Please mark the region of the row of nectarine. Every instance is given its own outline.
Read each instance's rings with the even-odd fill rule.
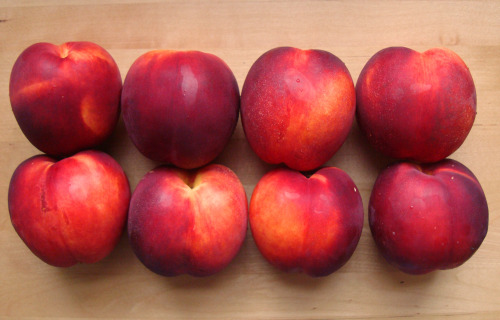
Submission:
[[[161,50],[148,52],[137,59],[128,72],[123,85],[117,64],[103,48],[88,42],[74,42],[56,46],[42,42],[27,48],[16,61],[11,74],[10,95],[12,109],[23,132],[33,145],[49,155],[66,158],[59,161],[44,155],[27,159],[14,171],[9,190],[9,209],[14,227],[27,246],[45,262],[58,266],[99,261],[113,249],[127,219],[129,240],[136,255],[150,270],[163,275],[190,274],[200,276],[213,274],[226,266],[236,255],[244,240],[248,222],[258,248],[268,261],[282,270],[301,270],[313,276],[329,275],[346,263],[356,248],[363,225],[363,208],[360,194],[352,179],[339,168],[325,167],[308,177],[298,172],[315,170],[331,158],[345,141],[356,115],[362,132],[374,147],[393,158],[416,161],[423,164],[404,162],[391,165],[380,174],[372,191],[369,207],[369,223],[375,241],[386,259],[404,272],[421,273],[458,266],[471,257],[487,234],[488,210],[484,194],[476,178],[464,165],[452,160],[443,160],[461,145],[471,129],[476,113],[476,94],[470,71],[456,54],[446,49],[434,49],[421,53],[405,48],[386,48],[372,57],[361,72],[355,88],[348,70],[341,60],[329,52],[285,47],[268,51],[253,64],[247,76],[240,96],[236,79],[227,65],[216,56],[196,51],[181,52]],[[239,179],[230,169],[220,165],[208,165],[226,146],[234,131],[240,112],[243,128],[250,146],[261,159],[272,164],[285,163],[289,168],[278,168],[266,174],[255,187],[248,207],[247,197]],[[128,134],[139,151],[151,159],[175,165],[180,168],[162,166],[147,173],[131,195],[127,177],[117,162],[103,152],[84,150],[96,146],[110,135],[119,117],[120,105]]]

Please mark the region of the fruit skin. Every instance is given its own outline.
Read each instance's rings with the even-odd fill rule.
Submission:
[[[148,268],[155,273],[166,276],[173,276],[184,274],[200,277],[215,274],[227,266],[238,253],[246,235],[248,214],[247,201],[245,191],[237,176],[227,167],[215,163],[197,170],[189,171],[172,167],[161,166],[147,173],[138,184],[132,196],[128,221],[128,234],[131,245],[139,260]]]
[[[118,120],[120,111],[120,97],[122,86],[121,76],[117,65],[109,53],[99,45],[89,42],[68,42],[59,46],[48,43],[37,43],[24,50],[15,62],[11,73],[9,90],[10,100],[13,112],[22,131],[31,143],[42,152],[55,156],[67,156],[81,150],[97,146],[111,134]]]
[[[351,128],[355,113],[355,91],[353,82],[348,70],[342,61],[331,53],[320,50],[304,50],[288,47],[279,47],[264,53],[252,66],[245,80],[241,96],[241,113],[243,129],[250,146],[263,161],[273,164],[283,163],[294,170],[307,171],[316,169],[330,159],[343,144]]]
[[[484,193],[478,181],[471,171],[459,162],[447,159],[437,163],[420,165],[404,162],[391,165],[382,171],[375,182],[369,204],[369,223],[373,237],[383,256],[392,264],[404,272],[412,274],[423,274],[439,269],[451,269],[459,266],[469,259],[480,246],[487,233],[488,225],[488,208]]]
[[[348,175],[339,168],[327,167],[319,170],[309,178],[296,171],[285,168],[278,168],[264,175],[256,186],[250,202],[249,219],[253,237],[258,248],[264,257],[274,266],[284,271],[302,271],[311,276],[325,276],[331,274],[345,264],[352,255],[360,238],[364,220],[362,199],[354,183]]]
[[[222,60],[214,55],[196,51],[178,51],[159,50],[149,52],[139,57],[132,65],[126,76],[122,96],[123,118],[130,138],[141,153],[152,160],[173,164],[178,167],[189,169],[200,167],[209,163],[223,150],[234,132],[238,120],[240,99],[238,85],[232,72]]]
[[[436,48],[421,53],[404,47],[390,47],[377,52],[365,65],[356,83],[357,105],[356,116],[360,129],[374,148],[393,158],[413,160],[419,162],[436,162],[445,158],[458,149],[463,143],[472,127],[476,113],[476,93],[474,83],[468,68],[457,54],[448,49]]]
[[[130,197],[130,190],[128,180],[120,165],[110,156],[100,151],[89,150],[80,152],[71,157],[59,161],[44,155],[35,156],[26,160],[19,165],[11,178],[8,195],[8,203],[11,220],[16,231],[31,251],[43,261],[56,267],[68,267],[78,263],[94,263],[106,257],[113,249],[119,240],[125,224]]]

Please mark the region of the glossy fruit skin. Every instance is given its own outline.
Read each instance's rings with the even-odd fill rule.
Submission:
[[[238,85],[232,72],[225,62],[214,55],[197,51],[179,51],[157,50],[143,54],[135,61],[128,72],[124,84],[122,98],[123,117],[128,134],[139,151],[145,156],[153,160],[171,164],[184,169],[192,169],[208,164],[220,154],[229,141],[234,131],[238,120],[240,99]]]
[[[460,266],[475,253],[485,238],[488,228],[488,207],[484,193],[477,179],[469,169],[457,161],[447,159],[437,163],[420,165],[404,162],[391,165],[381,172],[374,185],[369,204],[369,223],[374,240],[386,260],[404,272],[412,274],[422,274],[441,269],[450,269]]]
[[[224,269],[234,258],[241,248],[246,235],[248,216],[248,208],[246,195],[242,185],[237,176],[228,167],[212,164],[197,170],[190,171],[172,167],[161,166],[147,173],[139,183],[132,197],[128,222],[128,234],[131,245],[137,257],[151,271],[164,276],[174,276],[185,274],[199,277],[212,275]]]
[[[252,149],[263,161],[273,164],[283,163],[292,169],[303,171],[316,169],[330,159],[343,144],[351,128],[355,113],[355,91],[352,79],[344,63],[330,52],[319,50],[304,50],[288,47],[279,47],[264,53],[252,66],[245,80],[241,96],[241,115],[243,128],[247,139]]]
[[[35,156],[26,160],[17,167],[11,179],[8,196],[8,203],[11,220],[16,231],[31,251],[42,260],[48,264],[59,267],[68,267],[78,263],[94,263],[100,261],[110,253],[118,242],[125,225],[130,197],[130,189],[127,177],[118,163],[111,157],[103,152],[89,150],[80,152],[72,156],[59,161],[44,155]]]
[[[285,271],[300,271],[314,277],[329,275],[344,265],[352,255],[360,239],[364,218],[362,200],[358,190],[351,178],[342,170],[332,167],[324,167],[308,178],[299,172],[286,168],[275,169],[263,176],[256,186],[250,202],[249,219],[253,237],[258,248],[266,260],[279,269]]]
[[[9,93],[12,110],[21,129],[30,142],[41,151],[53,156],[67,156],[82,150],[97,146],[110,136],[117,123],[120,112],[120,98],[122,86],[122,80],[117,64],[106,50],[96,44],[89,42],[68,42],[59,46],[48,43],[37,43],[24,50],[15,62],[10,76]]]
[[[389,157],[427,163],[440,161],[450,155],[461,146],[471,129],[476,115],[476,91],[469,69],[460,57],[449,49],[439,48],[430,49],[422,53],[403,47],[390,47],[377,52],[365,65],[356,83],[357,107],[356,114],[359,127],[372,146]]]

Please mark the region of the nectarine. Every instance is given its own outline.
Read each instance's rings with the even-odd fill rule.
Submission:
[[[45,153],[55,156],[67,156],[84,149],[95,147],[105,140],[112,132],[119,118],[122,82],[118,66],[108,52],[96,44],[89,42],[68,42],[59,46],[47,43],[37,43],[24,50],[16,61],[11,72],[9,92],[13,112],[22,131],[34,146]]]
[[[463,143],[472,127],[476,114],[476,93],[474,83],[468,68],[460,57],[449,49],[435,48],[422,53],[403,47],[391,47],[377,52],[365,65],[356,83],[357,107],[356,115],[359,127],[374,148],[393,158],[414,160],[420,162],[434,162],[444,159],[458,149]]]
[[[229,264],[238,252],[245,238],[247,227],[247,200],[245,191],[237,176],[228,167],[212,164],[195,171],[189,171],[173,167],[161,166],[147,173],[136,187],[131,200],[128,227],[129,240],[136,255],[144,265],[155,273],[166,276],[185,274],[196,276],[207,276],[219,272]]]
[[[427,273],[437,269],[448,269],[457,267],[469,259],[480,246],[487,233],[488,225],[488,208],[484,193],[477,179],[470,170],[455,160],[444,160],[437,163],[420,165],[404,162],[391,165],[382,171],[378,177],[373,188],[369,205],[369,223],[373,237],[382,254],[390,263],[406,273],[417,274]]]
[[[355,91],[353,82],[348,70],[342,61],[331,53],[320,50],[303,50],[287,47],[273,49],[263,54],[252,66],[244,82],[241,97],[241,113],[243,129],[250,146],[261,159],[272,164],[283,163],[294,170],[307,171],[316,169],[330,159],[343,144],[351,128],[355,113]]]
[[[263,256],[274,266],[285,271],[300,270],[312,276],[325,276],[331,274],[345,264],[354,252],[360,238],[364,220],[362,200],[358,190],[351,178],[342,170],[332,167],[327,167],[319,170],[308,178],[299,172],[286,168],[275,169],[263,176],[256,186],[251,198],[249,216],[251,231],[256,244]]]
[[[223,150],[232,135],[238,120],[240,98],[237,82],[229,67],[219,58],[214,55],[197,51],[179,51],[157,50],[143,54],[132,65],[125,78],[122,96],[123,117],[128,134],[135,145],[142,154],[153,160],[173,164],[178,167],[189,169],[200,167],[209,163]]]
[[[8,194],[8,203],[12,224],[19,235],[32,252],[45,262],[53,266],[66,267],[79,263],[94,263],[106,257],[116,245],[122,233],[126,220],[130,197],[130,190],[128,180],[120,165],[111,157],[103,152],[90,150],[81,152],[59,161],[43,155],[33,157],[20,164],[12,176]]]

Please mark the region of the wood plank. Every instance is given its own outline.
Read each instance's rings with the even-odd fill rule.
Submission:
[[[0,1],[0,111],[0,213],[0,319],[263,319],[407,319],[496,319],[500,318],[500,194],[500,107],[500,1],[319,1],[269,0],[249,1],[147,1],[129,0],[15,1]],[[361,240],[351,260],[337,272],[325,278],[316,279],[300,274],[284,274],[271,267],[259,254],[249,230],[242,250],[228,268],[211,277],[199,279],[187,276],[164,278],[151,273],[136,259],[125,235],[109,257],[94,265],[80,265],[67,269],[50,267],[33,256],[18,237],[10,222],[7,204],[7,191],[11,175],[20,162],[39,153],[22,134],[11,111],[8,93],[9,76],[13,63],[24,48],[36,42],[62,43],[77,40],[93,41],[107,49],[115,59],[124,78],[130,66],[139,55],[153,49],[199,50],[213,53],[225,60],[235,74],[241,90],[250,65],[265,51],[278,46],[326,49],[344,60],[355,82],[364,65],[375,52],[389,46],[406,46],[419,50],[445,45],[458,53],[468,65],[475,81],[478,99],[478,112],[473,129],[460,149],[451,156],[469,167],[478,178],[486,194],[490,211],[490,228],[483,245],[467,263],[457,269],[416,276],[406,275],[389,266],[378,253],[370,234],[366,217]],[[366,212],[373,183],[379,171],[391,161],[369,147],[355,124],[345,144],[327,164],[340,167],[352,177],[360,190]],[[249,198],[260,177],[273,167],[260,161],[250,148],[239,123],[229,145],[215,161],[229,166],[240,177]],[[101,147],[123,166],[134,189],[143,174],[158,164],[143,157],[132,145],[121,120],[111,138]]]

